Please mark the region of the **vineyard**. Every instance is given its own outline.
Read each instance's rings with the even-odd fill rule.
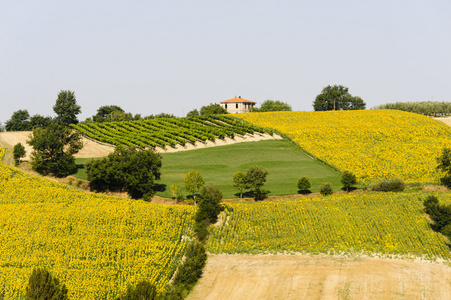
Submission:
[[[424,192],[408,193],[382,193],[354,194],[274,202],[226,204],[225,212],[219,225],[213,227],[208,247],[211,253],[266,253],[301,252],[337,254],[355,252],[366,254],[379,254],[423,257],[433,259],[440,257],[449,259],[450,253],[442,235],[432,231],[423,212],[422,201],[428,194]],[[449,202],[450,193],[438,194],[441,201]]]
[[[370,184],[384,178],[400,177],[408,183],[438,183],[440,176],[436,169],[436,159],[441,153],[444,146],[451,146],[451,127],[443,123],[421,115],[417,114],[393,110],[363,110],[359,111],[300,112],[278,112],[243,114],[237,116],[255,125],[277,129],[288,136],[307,152],[342,171],[349,171],[355,174],[360,182],[364,184]]]
[[[188,241],[192,234],[194,207],[186,206],[169,206],[146,203],[142,201],[109,197],[101,195],[79,192],[72,188],[33,176],[0,164],[0,283],[0,294],[4,293],[5,299],[19,299],[23,294],[33,267],[45,267],[68,286],[70,299],[114,299],[126,290],[128,283],[133,285],[146,278],[156,285],[157,290],[161,292],[172,276]]]
[[[115,122],[95,123],[82,123],[71,126],[84,135],[95,140],[117,146],[128,146],[142,148],[142,149],[159,147],[164,148],[168,146],[175,148],[178,145],[184,146],[189,143],[194,145],[197,142],[215,141],[216,139],[233,138],[237,135],[253,134],[257,132],[262,134],[266,132],[272,134],[272,130],[266,130],[258,126],[252,125],[230,116],[222,115],[216,115],[212,116],[202,116],[187,118],[159,118],[146,120]]]

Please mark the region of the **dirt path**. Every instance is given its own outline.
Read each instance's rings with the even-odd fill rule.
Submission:
[[[192,300],[205,299],[218,300],[225,299],[356,299],[451,299],[451,268],[445,264],[393,259],[367,258],[349,258],[321,255],[211,255],[208,260],[203,276],[187,299]]]

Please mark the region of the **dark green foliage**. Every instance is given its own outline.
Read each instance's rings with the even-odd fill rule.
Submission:
[[[424,200],[423,204],[426,212],[430,217],[434,223],[431,227],[436,231],[441,232],[445,234],[444,229],[448,234],[450,229],[449,225],[451,224],[451,206],[444,205],[440,205],[438,199],[434,195],[430,195]]]
[[[214,104],[210,103],[210,104],[206,106],[202,106],[200,110],[200,115],[211,115],[226,114],[228,113],[226,109],[225,109],[219,104]]]
[[[156,287],[148,281],[146,280],[141,280],[135,287],[131,286],[128,286],[126,293],[121,297],[116,300],[153,300],[157,299],[157,296]]]
[[[107,106],[102,106],[97,110],[97,114],[92,117],[92,121],[95,122],[105,122],[116,121],[124,119],[123,116],[125,112],[122,108],[116,105],[105,105]],[[131,116],[130,114],[130,118],[131,120]]]
[[[77,115],[81,113],[81,107],[77,104],[74,92],[67,90],[67,91],[63,90],[59,92],[55,105],[53,107],[54,112],[57,114],[55,121],[60,124],[77,124],[78,122]]]
[[[52,173],[58,177],[63,177],[74,173],[76,169],[75,159],[73,155],[77,153],[83,146],[80,134],[68,127],[54,123],[51,123],[47,128],[38,128],[34,129],[31,138],[27,143],[34,148],[31,157],[31,162],[32,166],[38,173],[46,175]]]
[[[30,121],[31,126],[33,129],[36,128],[43,127],[41,128],[48,127],[53,121],[54,120],[50,117],[49,116],[45,117],[38,114],[31,116]]]
[[[292,109],[290,105],[281,101],[277,100],[276,101],[272,100],[266,100],[261,104],[260,108],[256,109],[254,109],[254,112],[260,112],[279,111],[292,111]]]
[[[24,146],[20,143],[19,143],[15,145],[13,149],[13,156],[16,167],[20,162],[20,159],[26,156],[26,151]]]
[[[421,114],[429,116],[446,115],[451,113],[451,102],[427,101],[422,101],[418,102],[403,102],[389,103],[385,104],[375,107],[377,109],[392,109],[404,111]]]
[[[345,171],[342,173],[341,182],[343,184],[343,188],[347,191],[349,191],[352,187],[354,185],[357,183],[356,176],[352,173],[348,171]]]
[[[174,285],[179,285],[189,290],[197,281],[200,278],[207,259],[207,255],[204,246],[200,243],[192,243],[188,245],[185,256],[185,259],[180,267],[179,267],[174,279]]]
[[[87,164],[86,168],[88,180],[92,189],[98,191],[118,191],[123,190],[127,191],[130,196],[135,199],[144,198],[148,199],[154,195],[154,180],[160,180],[161,156],[153,150],[148,150],[138,151],[134,148],[126,148],[118,147],[115,151],[104,158],[99,160],[94,160]]]
[[[390,179],[385,179],[378,182],[370,186],[371,190],[375,191],[390,192],[388,191],[398,192],[403,191],[405,188],[405,184],[403,180],[399,178],[394,178]]]
[[[202,187],[200,191],[198,208],[195,217],[195,222],[200,222],[206,220],[211,223],[216,223],[219,214],[222,209],[220,203],[223,195],[220,190],[213,186],[211,185],[206,187]]]
[[[261,188],[263,187],[263,186],[266,181],[266,177],[269,173],[267,170],[257,166],[253,166],[249,168],[248,168],[246,172],[246,186],[253,192],[255,200],[261,200],[265,198],[267,193],[268,192]]]
[[[316,98],[313,104],[314,111],[346,110],[356,110],[365,109],[366,105],[364,101],[359,97],[354,97],[348,92],[348,88],[340,85],[329,86],[323,88],[321,93]]]
[[[210,224],[210,222],[206,219],[203,220],[195,223],[194,230],[196,236],[200,243],[201,242],[205,242],[208,237],[209,233],[208,228]]]
[[[299,192],[303,194],[307,194],[310,193],[311,183],[308,177],[304,176],[303,176],[299,178],[297,182],[297,186],[299,190]]]
[[[444,176],[440,178],[441,183],[446,186],[446,187],[451,188],[451,148],[444,147],[441,156],[437,158],[438,166],[437,164],[437,169],[443,172]]]
[[[331,183],[325,182],[326,183],[322,183],[320,189],[320,193],[325,196],[327,196],[333,194],[333,189]]]
[[[32,130],[32,127],[29,121],[30,116],[27,110],[19,110],[15,112],[14,112],[10,120],[5,121],[5,127],[6,131],[27,131]]]
[[[193,110],[187,113],[186,117],[192,117],[199,116],[200,114],[198,110],[196,109]]]
[[[63,300],[68,299],[67,295],[68,291],[64,284],[60,284],[58,279],[52,276],[47,270],[39,268],[35,268],[29,278],[29,283],[26,289],[26,299],[32,300]]]

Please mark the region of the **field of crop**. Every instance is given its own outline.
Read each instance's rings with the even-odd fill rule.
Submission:
[[[435,159],[440,155],[444,146],[451,146],[451,128],[445,124],[430,118],[416,114],[393,110],[364,110],[358,111],[300,112],[276,112],[243,114],[235,115],[255,125],[273,128],[287,135],[309,153],[343,171],[347,170],[353,172],[361,183],[370,184],[382,178],[400,177],[409,183],[437,183],[440,176],[436,170],[437,163]]]
[[[204,142],[208,140],[223,139],[226,137],[234,138],[235,134],[242,135],[257,132],[264,133],[265,130],[257,126],[245,123],[230,116],[222,115],[216,115],[214,116],[201,116],[189,118],[159,118],[147,120],[97,123],[82,123],[71,126],[84,135],[95,140],[117,146],[121,145],[144,148],[153,148],[157,147],[166,148],[166,146],[174,147],[178,145],[184,146],[188,143]]]
[[[140,280],[147,279],[154,283],[160,292],[167,284],[180,260],[187,241],[184,237],[192,237],[193,214],[196,208],[187,206],[170,206],[151,204],[141,201],[117,198],[81,192],[74,189],[39,177],[26,174],[16,169],[0,164],[0,296],[4,291],[6,299],[18,299],[24,292],[32,269],[38,266],[45,267],[68,286],[70,299],[113,299],[126,290],[128,284],[135,284]]]
[[[450,258],[450,251],[442,235],[432,231],[423,212],[421,199],[426,198],[427,192],[409,192],[405,193],[382,193],[352,194],[276,202],[248,203],[227,204],[221,223],[213,228],[207,249],[213,253],[271,253],[288,251],[293,252],[328,253],[334,254],[356,252],[367,254],[378,253],[388,255],[419,256],[433,259],[438,257]],[[450,193],[438,194],[442,201],[449,202]]]

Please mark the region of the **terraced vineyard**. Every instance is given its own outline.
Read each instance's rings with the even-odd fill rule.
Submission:
[[[219,225],[213,227],[208,246],[208,250],[213,253],[282,253],[286,251],[294,252],[325,253],[335,254],[355,252],[367,254],[377,254],[425,257],[433,259],[438,257],[450,259],[450,251],[442,235],[432,231],[423,211],[422,200],[429,194],[426,192],[406,193],[382,193],[352,194],[275,202],[226,204],[226,210]],[[438,195],[442,202],[449,203],[450,193],[443,193]]]
[[[161,292],[172,276],[187,243],[192,235],[193,217],[195,208],[191,206],[172,206],[153,204],[135,200],[110,197],[82,192],[0,164],[0,294],[7,299],[22,299],[33,267],[45,267],[69,287],[69,299],[114,299],[126,290],[128,284],[135,285],[139,280],[147,279],[156,285],[157,290]]]
[[[185,146],[188,143],[195,144],[196,142],[215,141],[216,139],[233,138],[237,135],[253,134],[257,132],[262,134],[266,132],[272,134],[272,130],[267,130],[232,117],[224,115],[216,115],[212,116],[203,116],[188,118],[160,118],[147,120],[99,123],[82,123],[71,126],[84,135],[95,140],[117,146],[122,145],[143,148],[152,148],[159,147],[164,148],[168,146],[173,147],[177,145]]]

